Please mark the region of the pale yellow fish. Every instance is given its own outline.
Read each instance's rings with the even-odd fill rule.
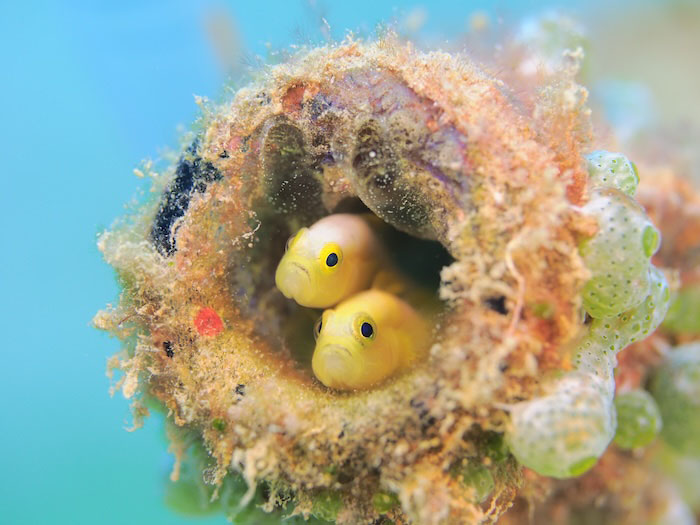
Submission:
[[[294,299],[299,305],[314,308],[327,308],[360,291],[370,288],[377,279],[382,281],[382,288],[396,287],[399,280],[380,239],[377,234],[374,222],[367,215],[335,214],[321,219],[308,228],[303,228],[288,240],[287,249],[277,268],[275,276],[276,287],[288,298]]]
[[[356,390],[367,389],[380,383],[404,370],[427,353],[431,339],[431,324],[409,304],[390,293],[375,288],[354,295],[333,308],[324,311],[314,330],[317,339],[312,361],[312,367],[315,375],[325,386],[340,390]]]

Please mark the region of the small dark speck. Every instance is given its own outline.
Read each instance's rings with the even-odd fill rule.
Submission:
[[[505,300],[506,300],[505,296],[499,296],[497,297],[490,297],[485,299],[485,302],[488,307],[497,312],[504,315],[508,313],[508,311],[505,305]]]
[[[163,343],[163,347],[167,357],[171,358],[174,356],[174,352],[172,343],[169,341],[164,341]]]
[[[419,408],[424,407],[424,402],[416,398],[412,398],[409,402],[410,406],[414,408]]]
[[[342,429],[341,431],[338,435],[338,439],[340,439],[344,437],[345,433],[344,429],[343,431]]]
[[[350,482],[354,479],[354,476],[349,472],[344,471],[346,470],[341,470],[338,474],[337,478],[338,482],[342,484],[346,484]]]
[[[235,392],[236,394],[241,396],[245,396],[245,385],[243,384],[238,384],[235,388]]]
[[[229,158],[229,153],[225,150],[219,154],[220,159],[221,158]]]

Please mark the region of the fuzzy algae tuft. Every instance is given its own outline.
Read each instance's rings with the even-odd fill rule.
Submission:
[[[522,482],[524,465],[546,476],[577,476],[595,464],[615,434],[613,369],[618,351],[651,333],[662,320],[670,298],[664,275],[648,261],[659,245],[650,220],[633,198],[637,169],[621,155],[590,151],[591,133],[585,90],[574,82],[575,66],[544,77],[541,85],[509,86],[460,54],[422,53],[388,35],[375,43],[354,42],[308,50],[264,72],[227,102],[206,108],[194,140],[157,188],[161,196],[100,237],[99,246],[124,283],[119,304],[98,314],[94,323],[124,340],[124,349],[109,364],[123,373],[117,385],[134,404],[136,414],[146,413],[145,398],[166,407],[173,450],[180,461],[194,442],[207,452],[199,477],[210,500],[236,500],[236,508],[220,503],[238,523],[261,523],[264,511],[271,521],[308,518],[346,523],[471,523],[495,521],[510,506]],[[437,320],[429,355],[402,375],[367,391],[335,392],[315,380],[309,366],[314,318],[275,288],[274,274],[289,235],[327,215],[355,208],[369,210],[394,231],[428,247],[449,253],[436,293],[445,304]]]

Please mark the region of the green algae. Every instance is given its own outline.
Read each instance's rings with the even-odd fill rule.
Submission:
[[[663,324],[664,329],[669,332],[676,334],[700,334],[700,285],[685,287],[676,293]]]
[[[372,499],[373,506],[376,511],[381,514],[385,514],[393,509],[399,504],[399,500],[397,494],[390,492],[380,491],[375,493]]]

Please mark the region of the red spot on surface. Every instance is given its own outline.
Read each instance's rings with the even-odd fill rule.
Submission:
[[[221,319],[214,309],[206,307],[199,311],[194,321],[195,326],[199,334],[206,336],[214,336],[220,333],[224,327]]]

